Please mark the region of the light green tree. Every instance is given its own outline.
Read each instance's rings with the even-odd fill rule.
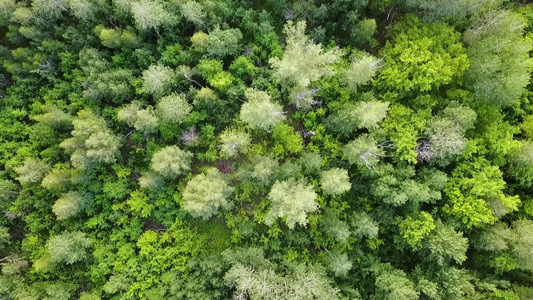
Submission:
[[[183,123],[186,119],[188,115],[192,110],[191,105],[187,101],[185,94],[175,94],[175,93],[164,97],[159,100],[156,106],[156,113],[162,122],[166,123],[175,124],[179,124]]]
[[[136,116],[134,124],[134,128],[146,134],[150,134],[156,132],[159,122],[159,120],[151,106],[150,106],[145,109],[139,110],[136,112]]]
[[[365,55],[363,56],[355,57],[350,64],[349,67],[342,72],[342,79],[343,83],[349,87],[352,92],[356,92],[358,87],[369,83],[373,80],[381,66],[381,60],[369,55]]]
[[[265,92],[249,88],[246,90],[245,95],[248,101],[241,106],[240,119],[253,129],[259,128],[270,131],[285,118],[285,113],[282,106],[279,104],[272,102],[269,95]]]
[[[283,32],[286,36],[286,47],[282,59],[275,57],[268,60],[274,69],[274,76],[290,94],[290,101],[299,108],[308,109],[318,102],[312,99],[315,91],[309,89],[311,83],[322,77],[334,74],[333,65],[341,58],[341,51],[336,48],[324,51],[322,45],[311,42],[305,34],[306,23],[302,21],[297,23],[290,21],[285,25]]]
[[[72,132],[72,137],[61,142],[60,147],[64,148],[67,153],[71,154],[71,162],[74,167],[80,169],[86,169],[98,163],[111,163],[116,161],[116,157],[119,153],[119,148],[121,144],[120,138],[113,134],[111,130],[108,128],[104,119],[96,115],[91,110],[81,110],[73,121],[74,129]]]
[[[27,157],[24,161],[23,165],[15,168],[14,170],[18,175],[17,179],[22,185],[26,185],[34,183],[40,182],[45,175],[50,169],[50,166],[41,160],[37,158]]]
[[[380,123],[387,115],[389,103],[372,100],[373,101],[363,101],[352,104],[347,104],[342,107],[331,115],[328,119],[327,124],[329,129],[333,131],[345,134],[349,134],[355,132],[358,128],[374,129],[378,128]]]
[[[130,8],[136,25],[139,29],[144,31],[152,29],[157,31],[161,26],[170,25],[176,23],[176,16],[173,16],[169,10],[165,6],[163,1],[157,0],[141,0],[129,2]]]
[[[320,183],[323,193],[327,195],[334,195],[332,196],[340,195],[349,191],[351,187],[350,179],[348,175],[348,171],[344,169],[338,168],[333,168],[326,171],[321,172],[321,178]]]
[[[219,137],[221,142],[220,151],[223,156],[229,158],[234,157],[239,154],[246,154],[251,144],[251,139],[250,135],[246,133],[239,130],[227,129]]]
[[[131,103],[126,105],[119,110],[118,109],[117,117],[119,121],[125,122],[128,126],[133,127],[135,123],[137,116],[137,112],[141,110],[142,104],[138,101],[132,101]]]
[[[378,87],[388,90],[400,92],[419,91],[427,91],[448,84],[461,77],[469,64],[466,52],[460,41],[461,34],[445,23],[424,24],[416,16],[408,15],[403,21],[395,25],[392,40],[387,42],[381,53],[384,58],[384,66],[381,70],[376,83]]]
[[[173,70],[168,67],[162,65],[156,64],[158,65],[152,65],[147,69],[142,72],[143,78],[143,90],[144,92],[153,96],[156,98],[160,98],[170,93],[173,83],[174,85],[175,74]]]
[[[473,23],[465,33],[463,38],[467,46],[467,52],[471,62],[469,69],[465,72],[465,81],[478,98],[499,106],[508,106],[517,102],[524,89],[529,82],[531,69],[533,65],[533,60],[528,56],[532,47],[531,43],[523,37],[524,20],[518,15],[507,10],[496,10],[487,13]]]
[[[307,214],[316,211],[319,205],[315,202],[317,195],[312,186],[303,179],[296,179],[292,178],[284,181],[276,181],[271,190],[268,196],[271,202],[271,206],[265,221],[266,225],[272,225],[277,218],[284,218],[287,225],[292,230],[296,224],[304,226],[308,223]]]
[[[69,218],[78,214],[83,211],[85,207],[89,201],[89,195],[75,191],[71,191],[65,194],[64,194],[53,204],[52,209],[58,220],[63,220]]]
[[[182,175],[189,171],[192,160],[193,154],[190,152],[181,149],[176,146],[168,146],[163,148],[154,154],[151,161],[151,167],[153,171],[166,178],[174,179],[180,175]]]
[[[371,136],[367,134],[363,134],[343,147],[343,158],[347,160],[350,164],[354,164],[360,166],[364,166],[368,168],[374,168],[379,161],[381,157],[385,156],[383,149],[379,147],[376,140]]]
[[[427,247],[430,251],[430,257],[436,261],[440,265],[446,265],[448,261],[453,259],[456,263],[461,264],[467,259],[466,253],[469,244],[467,238],[463,237],[463,233],[455,231],[452,227],[444,223],[440,220],[435,220],[435,229],[430,234],[427,240]]]
[[[222,174],[215,168],[211,168],[204,174],[199,174],[193,177],[187,184],[183,192],[183,209],[189,212],[194,217],[201,217],[205,220],[212,216],[217,214],[219,209],[222,208],[226,209],[231,206],[231,202],[228,201],[228,197],[232,194],[233,189],[224,178]]]
[[[50,238],[47,243],[47,249],[51,257],[52,263],[61,263],[72,264],[87,258],[88,254],[87,249],[91,244],[91,240],[87,238],[85,233],[78,231],[74,231],[72,232],[63,232]]]

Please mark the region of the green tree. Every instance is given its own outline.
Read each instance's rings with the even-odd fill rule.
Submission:
[[[108,128],[104,119],[96,115],[91,110],[81,110],[73,121],[74,129],[72,132],[72,137],[61,142],[60,147],[64,148],[66,152],[71,154],[71,162],[74,167],[80,169],[86,169],[98,163],[111,163],[116,161],[116,157],[119,153],[119,148],[121,144],[120,138],[113,134],[111,130]]]
[[[293,127],[287,124],[281,123],[274,128],[273,135],[275,142],[274,152],[276,155],[283,156],[285,153],[290,154],[297,154],[303,150],[303,138],[299,133],[295,133]]]
[[[160,118],[162,122],[172,124],[179,124],[183,123],[186,119],[188,115],[192,110],[192,108],[188,103],[184,94],[171,94],[160,99],[156,106],[156,115]]]
[[[219,208],[227,209],[231,206],[231,202],[228,201],[228,197],[232,194],[234,189],[230,186],[221,173],[215,168],[211,168],[204,174],[199,174],[192,178],[187,184],[183,192],[183,209],[189,212],[194,217],[201,217],[205,220],[218,213]]]
[[[75,191],[71,191],[65,194],[64,194],[53,204],[52,209],[58,220],[63,220],[69,218],[78,214],[83,211],[85,207],[88,203],[89,199],[88,195]]]
[[[151,106],[150,106],[145,109],[137,110],[134,124],[134,128],[146,134],[150,134],[156,132],[159,123],[159,119]]]
[[[50,169],[49,165],[37,158],[27,157],[24,161],[23,165],[15,168],[14,170],[18,175],[17,179],[21,184],[26,185],[40,182],[45,175]]]
[[[414,249],[420,248],[424,239],[428,237],[435,228],[433,217],[428,212],[423,211],[418,214],[401,219],[398,220],[398,225],[400,232],[401,237]]]
[[[496,219],[492,210],[490,209],[488,201],[493,201],[501,205],[506,212],[511,212],[517,210],[520,203],[518,196],[507,196],[503,191],[507,185],[502,178],[502,173],[498,167],[490,165],[486,160],[481,158],[471,162],[465,162],[457,166],[453,172],[453,175],[444,190],[448,200],[444,207],[444,211],[463,223],[468,228],[482,226],[485,224],[492,224]]]
[[[153,155],[151,162],[151,167],[153,171],[166,178],[173,179],[190,171],[190,167],[192,160],[193,154],[190,152],[181,149],[176,146],[168,146],[161,149]]]
[[[354,164],[358,166],[364,166],[368,168],[375,168],[376,164],[379,162],[380,158],[385,156],[383,149],[379,147],[376,140],[372,136],[367,134],[363,134],[343,147],[343,158],[347,160],[350,164]]]
[[[345,105],[334,113],[328,118],[328,126],[332,131],[344,134],[351,134],[360,128],[373,129],[379,128],[379,124],[386,116],[390,104],[373,100],[371,101],[363,101],[352,104],[347,104]]]
[[[349,87],[352,92],[356,92],[358,87],[365,85],[369,83],[373,80],[381,66],[381,60],[369,55],[365,55],[363,56],[355,57],[351,62],[348,68],[342,72],[342,79],[343,83]]]
[[[338,168],[333,168],[326,171],[321,171],[321,178],[320,183],[323,193],[327,195],[332,195],[334,196],[343,194],[349,191],[351,187],[350,179],[348,175],[348,171],[344,169]]]
[[[142,72],[143,78],[143,91],[148,94],[153,96],[156,98],[160,98],[166,95],[170,92],[175,80],[175,74],[173,70],[168,67],[161,65],[151,65],[150,67]]]
[[[87,258],[88,254],[87,249],[92,243],[90,239],[86,237],[85,233],[78,231],[71,232],[65,232],[51,237],[47,243],[47,249],[51,256],[52,263],[61,263],[72,264],[78,262]]]
[[[455,80],[462,77],[469,64],[466,52],[460,41],[461,34],[445,23],[424,24],[416,17],[409,15],[405,20],[395,25],[392,40],[387,42],[381,53],[384,58],[384,66],[381,71],[376,82],[377,86],[383,89],[399,92],[420,91],[428,91],[446,84],[450,84]]]
[[[274,70],[274,77],[281,83],[283,87],[289,90],[291,102],[299,109],[309,109],[312,105],[316,103],[312,98],[313,92],[309,91],[309,87],[312,82],[324,76],[332,75],[334,72],[332,65],[340,59],[341,55],[341,51],[335,48],[324,52],[322,45],[311,43],[305,33],[306,23],[301,21],[295,24],[290,20],[285,26],[283,31],[286,36],[286,47],[282,58],[273,57],[269,61]]]
[[[524,22],[519,15],[505,10],[499,10],[486,13],[472,24],[471,28],[464,33],[464,40],[467,46],[467,52],[471,62],[470,66],[465,75],[465,81],[474,92],[477,97],[498,106],[508,106],[516,103],[529,81],[530,73],[533,64],[533,60],[529,57],[529,53],[532,48],[531,43],[523,37]]]
[[[251,139],[250,135],[244,132],[238,130],[226,129],[219,137],[221,142],[220,151],[223,156],[229,158],[234,157],[239,154],[246,154],[251,144]]]
[[[271,101],[270,96],[265,92],[249,88],[246,90],[245,95],[248,101],[241,106],[240,119],[253,129],[260,128],[269,131],[278,124],[285,118],[285,113],[281,105],[278,104]]]
[[[152,29],[157,31],[161,26],[173,25],[177,21],[175,16],[165,7],[164,2],[157,0],[138,0],[140,1],[135,1],[130,4],[132,14],[136,25],[139,29],[144,31]]]
[[[316,211],[319,205],[315,202],[317,195],[312,186],[303,179],[296,179],[292,178],[284,181],[276,181],[268,195],[271,202],[271,207],[265,220],[265,224],[272,225],[277,218],[284,218],[287,225],[290,229],[293,229],[296,223],[303,226],[307,225],[307,214]]]

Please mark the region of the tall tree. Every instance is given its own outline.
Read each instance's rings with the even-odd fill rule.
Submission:
[[[474,22],[470,28],[464,33],[464,40],[467,46],[467,52],[471,62],[470,66],[465,75],[465,80],[474,92],[477,97],[498,106],[508,106],[517,102],[524,89],[529,82],[530,72],[533,65],[533,59],[529,58],[529,53],[532,48],[531,44],[523,36],[524,22],[519,15],[505,10],[490,11]]]
[[[317,195],[312,186],[303,179],[296,179],[292,178],[285,181],[276,181],[271,190],[268,196],[271,202],[270,210],[265,220],[265,223],[271,225],[278,218],[285,218],[286,225],[292,230],[296,224],[304,226],[307,224],[307,214],[316,211],[319,205],[315,202]]]
[[[183,192],[183,209],[189,212],[194,217],[201,217],[205,220],[218,213],[219,208],[227,208],[232,204],[228,201],[228,197],[232,194],[233,190],[221,173],[215,168],[211,168],[204,174],[199,174],[192,178],[187,184]]]

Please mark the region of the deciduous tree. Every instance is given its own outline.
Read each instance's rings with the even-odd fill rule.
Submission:
[[[204,174],[199,174],[192,178],[187,184],[183,192],[183,209],[189,212],[194,217],[201,217],[205,220],[212,216],[217,214],[220,208],[227,209],[232,203],[228,201],[228,197],[232,194],[233,190],[221,173],[215,168],[211,168]]]
[[[269,225],[273,224],[277,218],[284,218],[287,225],[291,230],[297,224],[304,226],[307,224],[307,214],[316,211],[319,205],[315,202],[317,195],[312,186],[303,179],[296,179],[292,178],[285,181],[276,181],[271,190],[268,196],[271,202],[270,210],[264,222]]]

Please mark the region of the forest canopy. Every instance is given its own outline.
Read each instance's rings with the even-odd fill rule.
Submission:
[[[524,0],[293,0],[0,0],[0,300],[238,299],[503,300],[533,300],[533,57],[533,5]]]

